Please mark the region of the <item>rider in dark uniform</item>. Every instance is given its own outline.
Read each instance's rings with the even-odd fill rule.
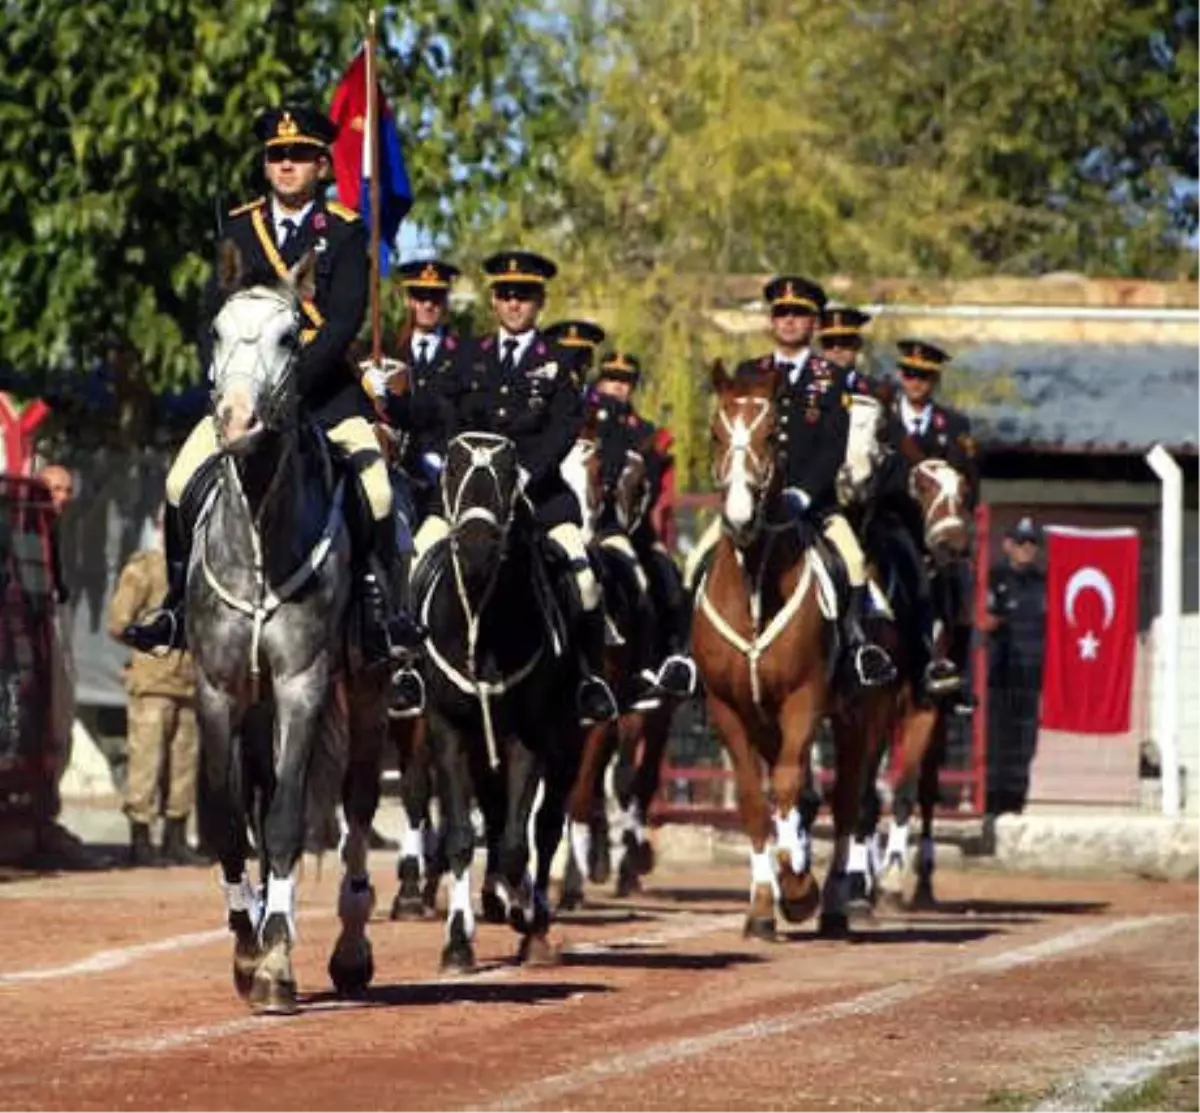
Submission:
[[[311,249],[316,252],[316,292],[313,301],[302,304],[304,323],[294,376],[303,413],[316,422],[346,457],[358,480],[347,487],[347,519],[353,542],[356,591],[363,608],[362,650],[369,663],[387,662],[396,648],[413,646],[419,639],[417,629],[391,598],[390,585],[396,582],[398,558],[390,482],[372,426],[371,379],[358,375],[346,357],[363,321],[367,299],[367,234],[356,212],[325,198],[322,184],[330,168],[329,146],[338,130],[321,112],[290,106],[261,113],[254,132],[264,145],[264,168],[271,194],[231,211],[223,232],[238,247],[247,272],[263,282],[282,280]],[[124,631],[123,641],[142,651],[183,646],[183,611],[192,527],[216,476],[217,436],[212,418],[207,416],[194,428],[167,476],[164,528],[169,588],[160,610]],[[206,292],[199,342],[201,364],[208,370],[212,352],[212,323],[222,301],[215,274]]]
[[[576,645],[582,650],[586,666],[577,696],[581,722],[588,724],[612,719],[618,714],[614,697],[603,677],[605,635],[601,591],[582,540],[579,502],[561,476],[560,465],[576,440],[583,421],[583,400],[570,375],[570,357],[535,328],[544,299],[546,282],[558,272],[555,264],[539,255],[521,250],[494,255],[483,263],[492,288],[492,304],[500,325],[497,330],[460,346],[449,396],[454,407],[456,429],[484,429],[510,437],[517,448],[524,496],[570,577]],[[434,544],[449,534],[445,518],[431,513],[416,536],[414,576]]]
[[[593,367],[595,352],[607,337],[604,329],[593,322],[579,319],[569,319],[555,322],[542,331],[542,335],[559,346],[568,356],[570,374],[578,389],[582,390]]]
[[[589,403],[598,419],[599,445],[607,488],[616,482],[631,451],[639,454],[645,462],[647,485],[646,508],[629,537],[635,559],[645,575],[659,643],[643,647],[648,668],[641,678],[646,683],[640,707],[647,708],[657,705],[656,694],[684,700],[696,692],[698,675],[687,650],[690,609],[678,569],[657,536],[649,510],[660,497],[666,461],[656,447],[657,427],[638,413],[632,399],[642,375],[639,360],[627,352],[609,352],[602,361]],[[602,523],[602,529],[619,530],[621,525],[612,517]]]
[[[901,394],[895,400],[889,418],[888,439],[895,452],[910,466],[928,458],[943,459],[967,478],[969,511],[979,487],[975,447],[967,417],[934,401],[932,397],[950,355],[934,344],[912,339],[898,341]],[[957,693],[957,710],[968,713],[972,702],[963,685],[970,645],[971,627],[965,612],[965,569],[954,565],[932,578],[933,611],[951,633],[949,658],[932,659],[925,672],[927,694],[937,696]],[[899,478],[893,479],[891,493],[898,504],[906,497],[910,508],[907,522],[923,552],[925,531],[919,517],[912,514],[906,473],[901,494]]]
[[[814,521],[841,567],[832,569],[839,584],[839,609],[842,635],[854,680],[863,688],[891,683],[896,671],[888,652],[868,639],[861,622],[867,615],[866,566],[859,541],[837,505],[836,478],[845,457],[849,420],[846,402],[847,372],[812,349],[813,331],[826,301],[824,290],[816,283],[798,276],[779,276],[764,287],[764,297],[771,309],[771,330],[777,345],[774,353],[740,363],[735,374],[760,374],[776,368],[782,373],[776,401],[778,448],[784,473],[784,504],[790,514]],[[697,547],[701,554],[717,542],[719,520]]]

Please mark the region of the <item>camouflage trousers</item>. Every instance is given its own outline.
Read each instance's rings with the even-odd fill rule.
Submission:
[[[197,730],[194,712],[190,701],[171,696],[139,695],[129,697],[127,746],[128,756],[128,779],[124,810],[131,821],[149,824],[158,814],[159,787],[164,761],[167,767],[168,785],[163,813],[169,818],[185,818],[193,811],[197,774]]]

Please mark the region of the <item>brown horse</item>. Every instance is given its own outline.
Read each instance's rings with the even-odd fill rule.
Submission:
[[[774,939],[776,895],[784,918],[794,923],[810,916],[821,901],[821,933],[839,936],[847,931],[845,866],[858,802],[867,735],[858,716],[835,715],[836,777],[832,798],[835,844],[828,878],[821,894],[811,873],[811,842],[797,809],[813,739],[822,717],[831,711],[834,640],[824,571],[809,534],[785,517],[780,496],[782,475],[776,467],[775,396],[780,382],[777,370],[729,379],[718,362],[712,371],[717,404],[712,427],[715,481],[723,497],[722,534],[706,577],[698,587],[692,638],[694,658],[706,686],[708,712],[733,762],[741,818],[752,843],[752,887],[746,934]],[[770,770],[771,804],[763,788],[762,762]]]
[[[917,882],[911,902],[917,907],[933,905],[932,875],[934,866],[933,815],[938,793],[938,772],[946,742],[945,710],[941,704],[921,697],[915,654],[903,643],[892,646],[901,679],[872,749],[856,841],[851,853],[852,886],[860,908],[877,894],[894,906],[901,904],[908,880],[908,823],[912,808],[913,780],[919,777],[916,788],[922,823]],[[970,540],[967,519],[968,483],[964,476],[944,460],[928,459],[915,462],[909,473],[908,492],[921,514],[925,548],[934,563],[935,575],[953,575],[956,565],[968,553]],[[872,853],[879,808],[874,785],[884,750],[883,741],[897,736],[887,780],[893,792],[892,822],[878,878]],[[936,623],[934,653],[944,654],[952,632]],[[901,592],[895,567],[880,569],[893,597]]]

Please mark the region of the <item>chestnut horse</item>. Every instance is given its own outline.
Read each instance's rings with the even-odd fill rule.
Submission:
[[[922,679],[911,648],[899,643],[894,650],[901,677],[881,733],[872,740],[879,743],[898,735],[887,779],[894,792],[892,821],[878,879],[868,839],[874,841],[879,810],[875,783],[885,746],[872,750],[856,838],[851,854],[852,888],[859,908],[879,894],[892,904],[900,904],[908,877],[908,823],[912,808],[913,780],[920,776],[916,787],[922,822],[917,881],[913,897],[915,907],[933,904],[932,875],[934,866],[933,815],[938,793],[938,769],[945,749],[946,729],[944,706],[919,696]],[[968,480],[943,459],[926,459],[915,463],[909,471],[908,493],[920,513],[925,548],[933,562],[935,576],[952,575],[970,547],[967,516]],[[923,558],[898,522],[883,530],[879,544],[869,544],[873,561],[896,607],[912,608],[917,601],[904,597],[916,584],[915,568],[904,575],[901,566]],[[937,624],[934,632],[936,653],[942,654],[952,632]]]
[[[815,546],[816,531],[787,519],[781,500],[782,473],[776,466],[776,397],[780,375],[776,369],[728,378],[719,362],[712,369],[717,404],[712,426],[714,479],[723,497],[721,534],[708,573],[698,586],[692,636],[694,658],[707,690],[707,709],[733,762],[741,821],[752,842],[750,907],[745,934],[774,939],[776,896],[783,918],[794,923],[809,917],[821,903],[821,934],[842,935],[848,930],[846,864],[857,809],[868,734],[855,716],[833,715],[837,773],[831,799],[834,822],[834,852],[824,890],[819,893],[812,872],[810,841],[798,808],[813,739],[822,717],[834,710],[832,682],[836,649],[828,580]],[[771,804],[763,787],[762,762],[770,772]]]

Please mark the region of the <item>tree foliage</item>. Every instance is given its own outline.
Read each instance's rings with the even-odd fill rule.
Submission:
[[[5,361],[23,372],[68,368],[84,372],[103,360],[116,365],[131,389],[191,381],[198,374],[193,343],[199,294],[209,272],[219,213],[261,191],[260,154],[250,126],[261,108],[292,97],[324,105],[363,34],[366,8],[307,0],[8,0],[0,29],[0,345]],[[382,13],[381,78],[408,138],[407,153],[418,202],[413,216],[442,233],[472,224],[486,195],[500,196],[536,177],[514,147],[549,119],[554,86],[539,70],[544,41],[523,22],[521,0],[492,0],[487,4],[420,0]],[[508,63],[520,58],[521,75]]]

